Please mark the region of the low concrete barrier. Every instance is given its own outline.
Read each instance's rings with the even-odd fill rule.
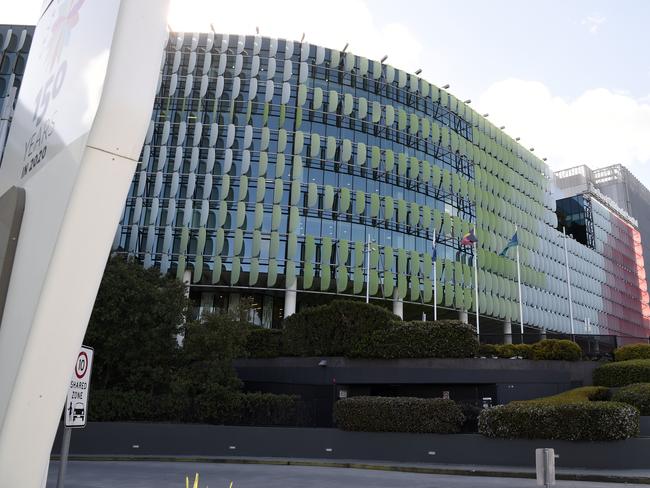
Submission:
[[[557,468],[622,469],[647,469],[650,452],[650,438],[639,438],[610,442],[583,442],[491,439],[475,434],[436,435],[422,434],[346,432],[336,429],[314,428],[247,427],[184,424],[123,423],[91,423],[84,429],[78,429],[73,432],[70,450],[70,455],[124,455],[169,457],[184,456],[210,457],[215,456],[298,458],[452,464],[533,467],[535,462],[535,448],[550,447],[560,456],[557,462]],[[53,454],[59,454],[60,431],[56,439]]]

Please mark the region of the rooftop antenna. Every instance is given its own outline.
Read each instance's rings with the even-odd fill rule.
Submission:
[[[442,86],[443,90],[444,88],[445,90],[450,88],[450,85],[448,84],[446,84]]]
[[[214,34],[215,33],[216,33],[213,23],[210,23],[210,28]]]
[[[471,99],[467,99],[465,100],[464,101],[465,104],[469,104],[473,101]]]
[[[256,33],[258,36],[259,34],[259,26],[257,26],[255,27]]]
[[[305,37],[305,33],[303,31],[300,42],[302,43],[304,41]]]
[[[341,52],[345,53],[349,45],[349,44],[347,41],[344,47]]]
[[[389,55],[385,55],[381,58],[380,63],[382,64],[387,60],[388,56]]]
[[[415,75],[419,75],[422,71],[422,69],[419,69],[415,71]]]

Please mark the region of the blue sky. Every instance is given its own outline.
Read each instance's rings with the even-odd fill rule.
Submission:
[[[304,31],[307,41],[341,49],[349,41],[350,51],[375,59],[388,55],[388,63],[412,72],[421,67],[423,77],[439,85],[451,83],[451,91],[461,99],[471,99],[474,107],[482,113],[488,112],[492,121],[529,147],[556,169],[585,163],[595,168],[614,163],[624,163],[650,188],[650,31],[650,0],[479,0],[449,1],[329,0],[325,2],[290,0],[232,2],[209,0],[172,0],[169,22],[175,30],[207,30],[212,22],[216,30],[234,33],[254,33],[256,25],[262,34],[299,39]],[[0,23],[34,22],[42,0],[0,0]]]

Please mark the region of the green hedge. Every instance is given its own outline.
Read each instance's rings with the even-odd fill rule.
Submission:
[[[281,356],[282,352],[282,331],[277,329],[271,329],[255,327],[250,330],[246,339],[245,347],[246,357],[253,358],[269,358]]]
[[[650,382],[650,359],[637,359],[625,361],[615,362],[602,365],[595,369],[593,373],[593,384],[611,387],[615,387],[624,386],[636,383],[643,383]]]
[[[358,342],[358,347],[350,351],[350,355],[355,357],[388,359],[405,358],[459,358],[474,357],[478,349],[478,344],[474,331],[459,321],[446,321],[428,322],[414,321],[412,322],[395,322],[391,327],[376,330]]]
[[[646,416],[650,416],[650,383],[638,383],[636,384],[632,384],[621,388],[613,393],[612,400],[615,401],[625,403],[634,406],[639,410],[641,415]]]
[[[334,414],[336,424],[341,430],[375,432],[405,432],[446,434],[459,432],[464,421],[464,416],[459,406],[454,401],[437,398],[433,399],[426,399],[407,397],[354,397],[338,401],[335,405]]]
[[[486,409],[479,416],[479,432],[485,436],[500,438],[556,439],[585,441],[620,440],[639,435],[639,411],[630,405],[614,402],[603,402],[547,403],[535,401],[528,402],[513,402],[509,404]]]
[[[482,344],[479,349],[479,354],[488,357],[510,358],[519,357],[523,359],[544,360],[562,360],[575,361],[580,360],[582,356],[582,352],[580,348],[575,342],[567,340],[546,339],[533,344]]]
[[[306,357],[313,356],[348,356],[353,351],[359,351],[359,343],[362,339],[375,330],[388,328],[400,318],[382,307],[361,302],[345,300],[338,300],[329,304],[306,309],[290,316],[283,321],[283,351],[285,355]]]
[[[615,349],[614,353],[614,357],[615,361],[625,361],[635,359],[650,359],[650,344],[631,344]]]

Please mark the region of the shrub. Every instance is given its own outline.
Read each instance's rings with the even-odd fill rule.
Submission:
[[[252,327],[246,339],[245,348],[245,356],[251,358],[270,358],[280,356],[282,352],[282,330],[270,329],[258,327]]]
[[[272,426],[297,426],[306,424],[306,412],[304,404],[298,395],[292,395],[261,393],[244,393],[238,395],[238,410],[234,418],[226,419],[226,423],[237,425]]]
[[[643,383],[650,382],[650,359],[636,359],[634,360],[623,361],[604,364],[595,369],[593,373],[593,383],[597,385],[612,387],[624,386],[636,383]]]
[[[392,322],[399,320],[398,316],[379,306],[356,301],[339,300],[326,305],[309,308],[292,315],[284,320],[283,350],[285,354],[293,356],[344,356],[357,349],[359,341],[374,330],[391,327]]]
[[[619,440],[639,435],[639,411],[630,405],[614,402],[593,402],[585,401],[569,403],[553,403],[534,401],[526,402],[516,402],[484,410],[479,417],[479,432],[487,437],[510,438],[578,440],[585,441],[610,440]]]
[[[500,358],[505,358],[520,357],[524,359],[532,359],[532,349],[531,345],[525,344],[504,344],[497,346],[497,356]]]
[[[551,404],[559,404],[576,403],[594,401],[605,401],[610,399],[610,393],[608,388],[600,386],[585,386],[566,391],[552,396],[544,397],[532,400],[529,402],[535,402]]]
[[[95,421],[182,421],[189,403],[184,398],[167,394],[157,395],[142,391],[130,391],[98,390],[92,389],[89,399],[89,420]]]
[[[357,347],[350,349],[350,355],[356,357],[389,359],[402,358],[456,358],[473,357],[478,349],[478,343],[472,329],[458,321],[448,321],[426,322],[415,321],[413,322],[395,322],[391,327],[376,330],[359,341]]]
[[[650,359],[650,344],[631,344],[615,349],[614,353],[614,357],[615,361],[625,361],[635,359]]]
[[[379,432],[405,432],[446,434],[459,432],[464,419],[461,409],[454,401],[439,398],[431,399],[426,399],[407,397],[354,397],[338,401],[335,405],[334,412],[336,425],[343,430],[354,431]]]
[[[582,350],[574,341],[559,339],[547,339],[538,342],[532,345],[532,357],[536,360],[555,360],[576,361],[581,359],[582,355]]]
[[[480,344],[478,350],[478,355],[483,357],[487,357],[489,358],[491,357],[498,356],[498,349],[499,345],[493,344]]]
[[[650,415],[650,383],[638,383],[636,384],[632,384],[621,388],[613,394],[612,399],[614,401],[625,403],[634,406],[639,410],[641,415],[647,416]]]

